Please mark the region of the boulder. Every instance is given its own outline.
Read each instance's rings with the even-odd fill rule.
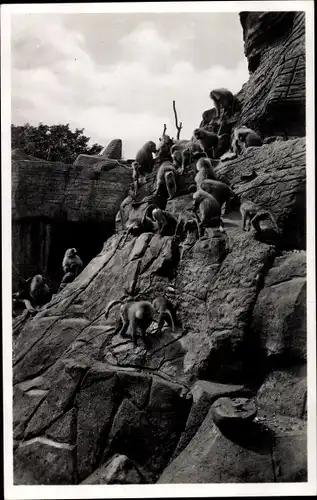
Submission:
[[[101,156],[113,159],[120,160],[122,157],[122,140],[120,139],[114,139],[99,153],[100,155]]]
[[[298,419],[260,411],[257,417],[242,432],[240,428],[235,432],[229,428],[224,435],[213,421],[213,407],[208,413],[197,433],[186,447],[165,469],[157,482],[161,484],[168,483],[242,483],[288,481],[305,482],[307,478],[306,433],[304,422]],[[294,440],[294,448],[292,451],[290,443]]]
[[[271,412],[271,413],[275,411],[283,415],[292,416],[298,418],[304,418],[305,406],[307,395],[307,390],[306,371],[304,366],[297,369],[291,369],[280,371],[274,371],[267,376],[257,394],[257,400],[259,407]]]
[[[221,429],[221,428],[237,426],[241,424],[246,425],[253,421],[257,413],[257,409],[254,400],[245,398],[237,398],[221,397],[212,406],[212,411],[213,419],[217,426]]]
[[[283,366],[291,361],[295,363],[300,363],[306,360],[307,325],[306,320],[306,280],[305,275],[306,257],[303,251],[299,253],[290,253],[276,259],[265,280],[265,284],[259,295],[253,312],[252,329],[256,338],[259,338],[264,358],[269,365],[278,368]]]
[[[222,483],[274,482],[274,475],[269,447],[266,442],[257,449],[251,449],[245,446],[243,442],[236,442],[222,434],[214,422],[211,408],[200,428],[187,446],[167,467],[159,478],[158,483]]]
[[[206,381],[208,380],[199,380],[192,386],[191,391],[193,401],[189,415],[184,429],[172,458],[175,458],[183,450],[193,437],[198,430],[213,403],[224,396],[228,396],[232,397],[252,395],[252,391],[242,385],[234,385],[222,384]]]
[[[14,485],[63,485],[76,484],[74,450],[74,446],[67,444],[62,444],[43,437],[39,437],[21,443],[16,449],[14,457]]]

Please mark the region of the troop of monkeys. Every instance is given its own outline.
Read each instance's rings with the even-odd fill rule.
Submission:
[[[230,200],[236,195],[230,187],[218,179],[214,169],[219,145],[225,138],[219,134],[222,121],[226,116],[231,116],[234,111],[234,97],[228,89],[217,89],[209,94],[216,107],[203,114],[203,119],[220,120],[220,126],[217,133],[201,128],[194,129],[193,138],[189,141],[175,141],[163,133],[158,149],[153,141],[148,141],[138,152],[132,165],[135,194],[139,188],[141,175],[152,172],[154,165],[153,154],[156,154],[162,164],[157,171],[155,195],[158,195],[162,188],[167,190],[168,200],[175,196],[177,188],[176,177],[183,174],[186,165],[195,162],[197,171],[194,185],[189,188],[193,194],[193,210],[196,216],[198,234],[200,238],[205,228],[219,228],[220,232],[225,230],[221,217],[223,205],[227,213]],[[110,309],[115,305],[121,303],[120,318],[122,324],[119,334],[124,337],[127,333],[136,346],[138,330],[144,341],[147,330],[158,312],[158,333],[162,328],[165,320],[169,317],[174,332],[174,323],[169,301],[161,295],[152,302],[145,300],[124,303],[120,300],[111,301],[106,308],[105,315],[107,319]],[[37,312],[37,308],[51,300],[52,294],[42,275],[36,275],[25,282],[24,290],[13,295],[15,300],[23,300],[28,311],[33,314]],[[152,232],[156,230],[163,236],[169,229],[176,236],[179,220],[171,213],[152,204],[147,207],[141,223],[145,231]],[[257,232],[261,230],[260,221],[269,217],[278,231],[278,227],[272,215],[248,200],[243,200],[240,206],[243,230],[250,231],[252,225]],[[258,134],[245,126],[234,129],[231,139],[231,150],[237,155],[241,155],[248,146],[262,146],[262,141]],[[62,264],[64,275],[58,293],[82,271],[83,264],[75,248],[70,248],[65,253]]]
[[[135,194],[139,188],[139,176],[152,172],[154,165],[153,153],[163,162],[157,171],[155,195],[158,195],[162,187],[166,189],[169,200],[174,197],[177,189],[176,178],[184,173],[184,167],[192,161],[196,163],[195,186],[191,186],[190,190],[193,194],[193,209],[199,220],[198,225],[198,234],[200,238],[204,228],[214,228],[219,227],[220,232],[225,230],[221,217],[224,204],[226,213],[229,209],[230,200],[236,196],[230,186],[218,179],[214,168],[217,148],[222,137],[215,133],[202,128],[194,129],[192,141],[174,141],[164,134],[157,149],[153,141],[148,142],[137,152],[136,160],[132,165]],[[136,346],[137,342],[137,333],[139,329],[144,341],[146,332],[158,311],[158,329],[160,333],[166,314],[170,317],[172,327],[174,331],[174,323],[168,302],[164,297],[157,297],[153,303],[146,301],[134,301],[122,304],[120,310],[121,328],[118,334],[125,336],[127,332]],[[157,230],[162,236],[169,230],[176,235],[179,222],[175,215],[154,205],[150,204],[145,211],[141,224],[142,230],[151,232]],[[276,230],[280,231],[272,215],[249,200],[243,200],[240,206],[243,230],[250,231],[252,225],[257,232],[261,232],[260,221],[270,218]],[[240,127],[233,131],[231,143],[232,151],[237,155],[241,155],[248,146],[262,146],[262,140],[256,132],[246,127]],[[225,89],[218,89],[211,92],[210,97],[214,100],[216,111],[212,117],[222,120],[227,113],[231,114],[234,102],[232,93]],[[107,318],[111,308],[122,301],[117,300],[109,303],[105,313]],[[129,233],[129,227],[125,240]]]
[[[26,308],[32,315],[36,313],[40,307],[49,302],[53,296],[51,291],[46,282],[46,278],[39,274],[26,280],[19,280],[22,282],[22,286],[20,290],[12,295],[15,303],[23,302]],[[73,281],[83,269],[83,263],[75,248],[70,248],[65,251],[62,263],[62,267],[65,274],[63,278],[57,293],[58,293],[69,283]]]
[[[210,91],[210,97],[214,103],[215,107],[203,113],[203,122],[209,124],[220,123],[217,133],[202,127],[194,129],[191,141],[181,140],[173,140],[167,135],[163,134],[158,149],[153,141],[146,142],[141,149],[137,152],[135,161],[132,163],[135,194],[140,187],[140,177],[153,171],[154,161],[153,154],[156,154],[160,161],[172,159],[174,165],[180,168],[178,173],[182,174],[187,163],[204,155],[208,158],[214,159],[221,156],[230,148],[235,156],[242,155],[247,148],[253,146],[260,146],[264,143],[261,138],[255,131],[250,128],[243,126],[234,129],[230,138],[229,134],[220,134],[223,121],[234,114],[235,98],[229,90],[222,88]],[[166,166],[164,173],[160,173],[160,177],[159,182],[162,183],[164,175],[165,183],[170,185],[170,189],[173,190],[175,183],[175,172]],[[215,129],[214,124],[211,128]]]
[[[224,203],[227,214],[230,201],[234,198],[235,194],[229,186],[218,179],[214,167],[218,160],[216,160],[218,146],[222,136],[204,128],[196,128],[191,140],[174,140],[164,134],[157,149],[154,141],[148,141],[138,152],[132,165],[135,194],[139,188],[140,176],[153,171],[155,153],[161,164],[156,175],[156,188],[154,196],[158,195],[162,189],[166,191],[170,200],[174,197],[177,189],[177,176],[183,174],[185,166],[191,163],[196,163],[197,173],[195,179],[195,186],[191,186],[190,190],[193,194],[193,209],[196,216],[199,238],[204,228],[214,228],[219,227],[220,232],[224,230],[221,214]],[[158,230],[161,235],[169,233],[179,226],[174,215],[154,205],[149,205],[140,224],[144,231],[151,231]],[[224,119],[233,115],[235,99],[232,93],[226,89],[217,89],[210,92],[210,97],[216,106],[203,114],[203,118],[213,123],[220,123],[219,130]],[[249,146],[261,146],[263,142],[259,135],[250,128],[243,126],[233,130],[231,141],[231,149],[235,155],[241,155]],[[250,230],[252,224],[256,231],[260,231],[259,221],[269,217],[277,229],[276,223],[270,213],[262,210],[249,200],[244,200],[240,206],[243,230]],[[128,230],[127,235],[135,230],[133,225]]]

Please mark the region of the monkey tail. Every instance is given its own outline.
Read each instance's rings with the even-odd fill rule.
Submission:
[[[169,316],[171,323],[173,333],[175,331],[175,327],[173,317],[170,310],[168,309],[167,308],[165,312],[167,312],[165,313]]]
[[[105,311],[105,317],[107,318],[111,308],[115,305],[119,304],[120,302],[122,305],[123,301],[120,299],[118,300],[114,300],[109,302]]]

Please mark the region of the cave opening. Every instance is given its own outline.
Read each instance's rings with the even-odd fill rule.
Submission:
[[[69,248],[75,247],[85,267],[94,257],[100,253],[106,240],[114,233],[116,223],[84,221],[86,222],[54,221],[51,226],[50,231],[50,240],[47,265],[47,275],[52,285],[54,291],[57,289],[63,276],[62,263],[65,251]]]

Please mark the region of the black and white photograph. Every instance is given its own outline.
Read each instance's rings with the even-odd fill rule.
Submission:
[[[62,4],[14,4],[1,6],[2,224],[2,290],[3,319],[5,500],[211,496],[316,495],[316,382],[314,129],[313,2],[236,2],[197,2]]]

